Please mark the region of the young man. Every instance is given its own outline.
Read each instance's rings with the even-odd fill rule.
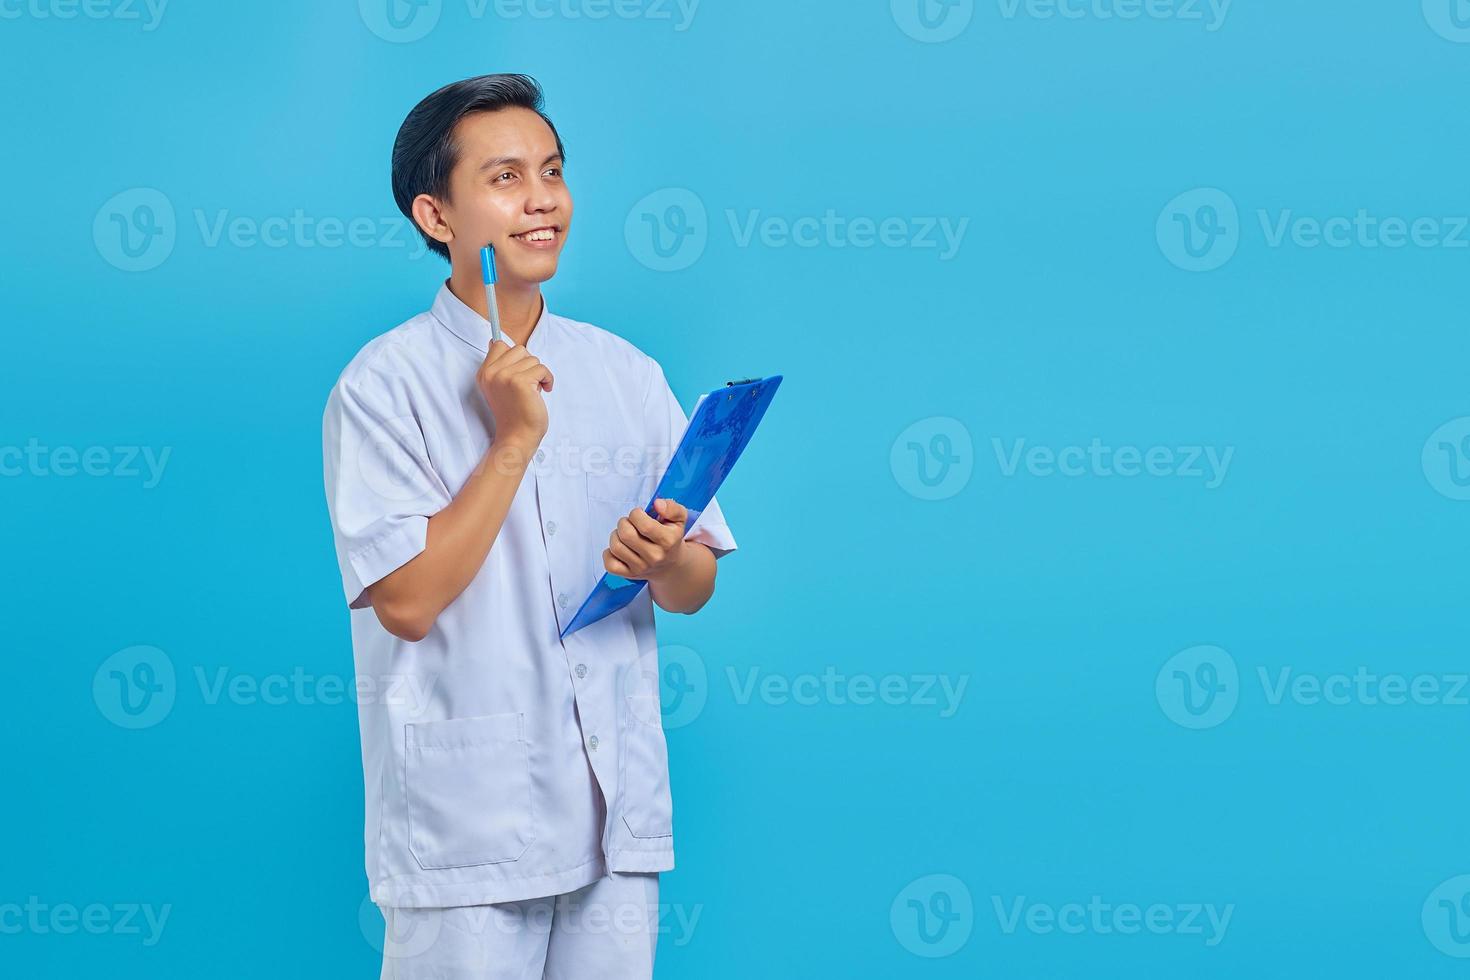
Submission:
[[[659,704],[653,607],[692,614],[713,594],[716,559],[737,547],[714,501],[691,528],[679,502],[660,499],[657,520],[641,512],[688,421],[656,362],[612,333],[550,313],[539,287],[554,274],[573,219],[560,137],[544,114],[537,82],[523,75],[487,75],[450,84],[422,100],[405,119],[393,147],[392,184],[398,205],[452,269],[428,310],[368,343],[346,368],[329,397],[324,420],[325,484],[354,643],[366,792],[366,863],[372,897],[388,921],[383,977],[644,978],[651,976],[658,923],[658,873],[673,867],[671,803]],[[604,570],[650,583],[632,605],[561,640],[558,636]],[[491,343],[479,254],[493,244],[500,279],[495,287],[506,342]]]

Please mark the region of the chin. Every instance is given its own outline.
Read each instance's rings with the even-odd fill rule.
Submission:
[[[514,270],[515,276],[525,282],[540,283],[550,280],[555,275],[558,265],[558,261],[554,258],[547,261],[537,263],[526,268],[521,268]]]

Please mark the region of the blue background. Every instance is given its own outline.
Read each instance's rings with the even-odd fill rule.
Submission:
[[[389,193],[390,141],[414,102],[448,80],[503,69],[535,74],[568,147],[577,223],[548,299],[554,311],[615,330],[660,360],[683,403],[732,376],[784,373],[787,381],[721,500],[740,544],[705,611],[660,620],[660,637],[705,667],[704,709],[670,729],[679,867],[664,877],[662,899],[698,924],[660,939],[659,977],[1462,976],[1470,950],[1464,774],[1465,696],[1446,697],[1463,672],[1466,384],[1465,247],[1272,244],[1259,216],[1447,218],[1469,214],[1463,98],[1470,57],[1442,3],[1235,2],[1226,15],[1111,17],[1105,0],[1072,19],[995,0],[952,8],[956,37],[930,42],[904,4],[704,0],[692,18],[606,17],[486,11],[452,0],[399,12],[436,20],[421,38],[394,37],[380,4],[170,2],[151,31],[145,7],[63,20],[61,0],[28,0],[0,18],[5,337],[0,446],[108,447],[112,476],[4,459],[8,696],[0,874],[0,973],[31,977],[376,977],[382,923],[366,900],[355,705],[208,696],[197,676],[351,678],[349,639],[321,488],[320,413],[335,375],[365,341],[427,307],[447,269],[404,230]],[[995,446],[1088,446],[1232,448],[1224,480],[1005,467]],[[742,244],[730,222],[822,215],[845,218],[966,221],[957,253],[920,245]],[[1097,897],[1109,904],[1234,907],[1226,934],[1005,928],[1013,903],[1059,909]],[[158,723],[129,730],[95,678],[112,655],[142,644],[175,668],[177,689]],[[830,669],[848,679],[965,682],[956,712],[917,696],[857,705],[842,685],[809,703],[740,694],[751,671],[791,683]],[[3,907],[40,903],[170,906],[162,937],[6,927]],[[1440,682],[1434,704],[1272,698],[1259,673],[1328,678],[1360,669]],[[209,236],[220,217],[258,222],[300,211],[314,220],[368,218],[391,243],[332,247],[302,235],[281,248]],[[687,189],[702,207],[683,267],[664,271],[635,233],[647,212],[671,228],[667,188]],[[142,221],[140,187],[168,201],[175,241],[130,272],[116,222]],[[1195,715],[1211,693],[1175,685],[1171,657],[1207,643],[1237,675],[1213,716]],[[1182,227],[1201,234],[1222,222],[1213,271],[1190,271]],[[171,453],[157,483],[121,471],[124,446]],[[1218,188],[1239,211],[1234,224],[1187,195]],[[950,472],[938,500],[923,480]]]

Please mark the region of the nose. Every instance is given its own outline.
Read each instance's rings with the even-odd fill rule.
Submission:
[[[555,210],[558,202],[554,190],[547,182],[538,180],[531,184],[525,204],[526,214],[543,214]]]

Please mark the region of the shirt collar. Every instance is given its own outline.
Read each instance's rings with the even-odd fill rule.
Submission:
[[[447,278],[441,285],[430,311],[432,316],[447,329],[479,352],[486,353],[491,342],[490,322],[465,304],[450,290]],[[541,314],[525,345],[529,352],[535,353],[543,349],[551,313],[543,293]]]

